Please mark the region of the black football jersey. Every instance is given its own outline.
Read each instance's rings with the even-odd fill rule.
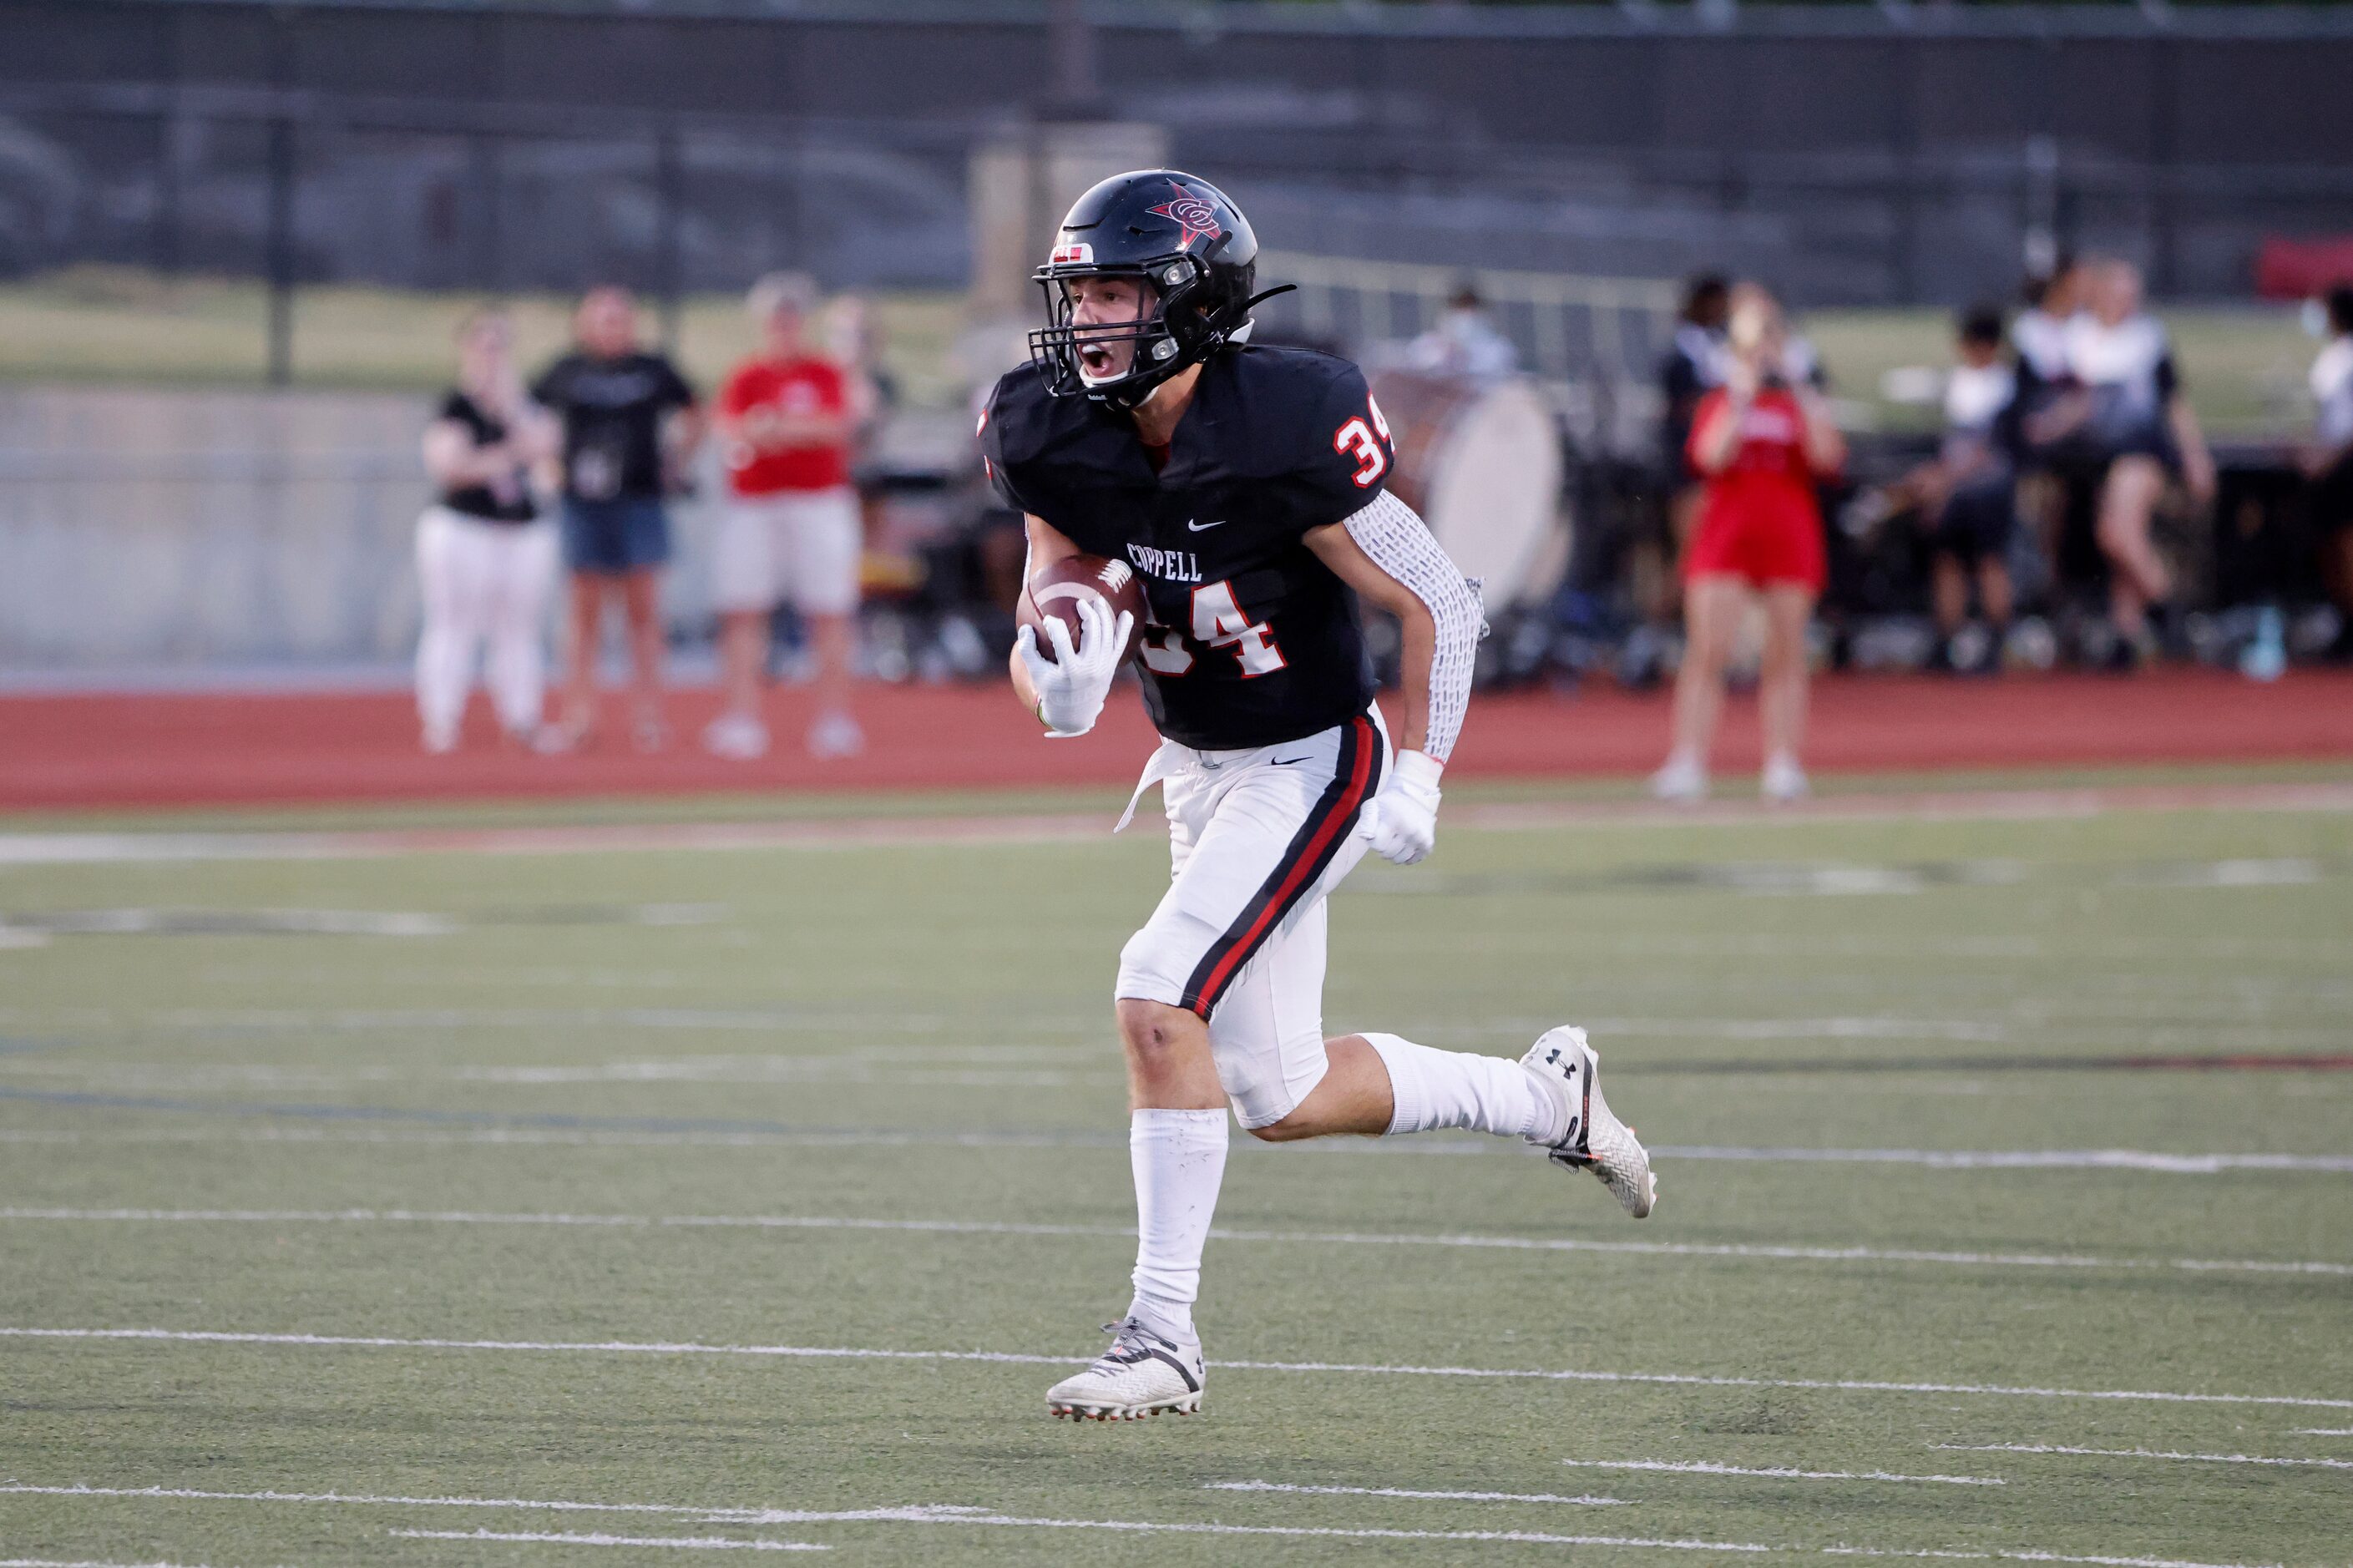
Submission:
[[[1162,734],[1184,745],[1213,750],[1253,748],[1301,738],[1343,722],[1368,706],[1375,688],[1354,593],[1302,542],[1306,531],[1342,521],[1379,496],[1395,458],[1388,430],[1360,371],[1349,362],[1302,349],[1247,346],[1218,353],[1204,364],[1191,403],[1175,429],[1165,467],[1156,474],[1130,417],[1087,398],[1049,395],[1035,367],[1024,366],[1000,379],[981,418],[980,436],[990,478],[1006,504],[1049,522],[1085,552],[1127,562],[1144,584],[1150,621],[1140,655],[1147,710]]]

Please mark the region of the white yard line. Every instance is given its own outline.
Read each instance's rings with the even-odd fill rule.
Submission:
[[[1855,1472],[1840,1471],[1820,1472],[1786,1468],[1746,1468],[1711,1461],[1624,1460],[1620,1461],[1564,1459],[1563,1466],[1591,1469],[1680,1473],[1813,1480],[1859,1480],[2000,1487],[2008,1483],[2000,1478],[1940,1475],[1913,1475],[1877,1471]]]
[[[702,1550],[744,1550],[793,1552],[822,1552],[833,1550],[829,1545],[755,1538],[747,1540],[724,1537],[635,1537],[596,1533],[562,1532],[502,1532],[481,1529],[467,1531],[396,1529],[385,1532],[392,1537],[432,1540],[558,1543],[570,1545]]]
[[[1209,1233],[1214,1240],[1287,1246],[1407,1247],[1826,1262],[1896,1262],[1962,1267],[2137,1270],[2175,1269],[2201,1272],[2353,1277],[2353,1264],[2306,1260],[2227,1260],[2188,1258],[2137,1258],[2067,1254],[2027,1254],[1792,1245],[1668,1243],[1461,1234],[1394,1234],[1218,1228]],[[779,1215],[635,1215],[537,1212],[512,1213],[352,1208],[340,1210],[92,1208],[0,1206],[0,1221],[84,1223],[377,1224],[612,1228],[756,1229],[1129,1238],[1133,1226],[1000,1221]]]
[[[401,1497],[269,1491],[238,1493],[159,1488],[125,1489],[0,1484],[0,1494],[178,1499],[279,1502],[661,1513],[738,1524],[900,1523],[955,1527],[1085,1530],[1143,1533],[1586,1545],[1736,1553],[1969,1559],[2090,1564],[2111,1568],[2279,1568],[2272,1565],[2211,1563],[2139,1557],[2071,1555],[2034,1550],[1964,1552],[1728,1542],[1683,1539],[1564,1535],[1533,1531],[1400,1530],[1368,1527],[1260,1526],[1208,1522],[1100,1520],[1015,1516],[967,1505],[916,1505],[832,1510],[691,1507],[669,1505]],[[433,1539],[561,1540],[566,1537],[479,1532],[434,1532]]]
[[[1912,1149],[1823,1149],[1769,1147],[1657,1145],[1651,1151],[1656,1159],[1783,1163],[1888,1163],[1946,1169],[2126,1169],[2179,1174],[2211,1174],[2240,1170],[2353,1173],[2353,1155],[2310,1155],[2260,1153],[2182,1153],[2133,1150],[1948,1151]]]
[[[2319,1458],[2289,1458],[2148,1450],[2144,1448],[2112,1449],[2052,1445],[1967,1445],[1936,1444],[1935,1448],[1953,1451],[2047,1454],[2153,1459],[2171,1461],[2353,1470],[2353,1460]]]
[[[2295,1435],[2334,1436],[2353,1436],[2353,1428],[2309,1428],[2297,1430]]]
[[[165,1487],[116,1488],[84,1485],[49,1486],[0,1482],[0,1494],[127,1499],[152,1499],[409,1507],[438,1507],[556,1512],[585,1511],[686,1517],[707,1522],[750,1522],[766,1510],[686,1505],[280,1491],[277,1490],[229,1491]]]
[[[1124,1135],[1082,1131],[1009,1131],[1002,1133],[905,1129],[729,1131],[489,1127],[446,1131],[399,1128],[235,1126],[140,1129],[0,1129],[0,1143],[290,1142],[454,1145],[655,1146],[748,1148],[806,1145],[830,1147],[1124,1147]],[[2171,1174],[2216,1174],[2242,1170],[2353,1174],[2353,1155],[2216,1152],[2192,1153],[2121,1149],[1987,1151],[1659,1145],[1651,1147],[1654,1159],[1799,1163],[1867,1163],[1974,1170],[2103,1169]],[[1305,1145],[1305,1152],[1321,1154],[1476,1154],[1519,1152],[1493,1141],[1333,1140]],[[1243,1150],[1257,1152],[1261,1146],[1244,1140]]]
[[[187,1565],[161,1562],[134,1564],[108,1563],[88,1560],[70,1560],[9,1558],[0,1560],[0,1568],[205,1568],[202,1564]]]
[[[1261,1480],[1206,1482],[1205,1490],[1360,1496],[1412,1500],[1518,1502],[1585,1506],[1632,1506],[1624,1500],[1601,1496],[1463,1490],[1432,1490],[1393,1488],[1282,1483]]]
[[[77,832],[0,834],[0,866],[267,859],[358,859],[417,854],[532,855],[644,851],[885,848],[1008,845],[1107,838],[1113,816],[1109,811],[816,818],[744,823],[659,823],[533,826],[235,832]],[[1451,808],[1449,820],[1459,827],[1516,831],[1592,826],[1792,825],[1899,819],[1929,821],[2075,819],[2118,812],[2218,810],[2336,813],[2353,811],[2353,786],[2328,783],[2238,784],[1924,792],[1894,791],[1836,795],[1778,809],[1724,803],[1694,810],[1637,801],[1464,802]]]
[[[2297,1395],[2115,1390],[1850,1379],[1791,1379],[1691,1373],[1219,1359],[1219,1370],[1335,1375],[1400,1376],[1762,1388],[2052,1399],[2353,1409],[2353,1399]],[[71,1341],[116,1341],[389,1349],[832,1360],[907,1361],[1064,1365],[1081,1358],[1074,1355],[999,1352],[724,1344],[692,1342],[541,1342],[132,1328],[69,1328],[0,1326],[0,1338]]]

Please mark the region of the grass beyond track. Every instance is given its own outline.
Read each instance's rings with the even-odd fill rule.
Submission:
[[[818,1547],[842,1563],[1028,1561],[1687,1564],[1844,1554],[2345,1568],[2353,1513],[2353,813],[2271,811],[1447,829],[1430,865],[1363,868],[1335,903],[1328,1022],[1505,1054],[1563,1018],[1593,1026],[1616,1105],[1660,1151],[1661,1211],[1631,1225],[1592,1181],[1469,1138],[1270,1150],[1237,1138],[1201,1311],[1213,1368],[1204,1415],[1108,1428],[1050,1423],[1040,1394],[1124,1302],[1132,1230],[1123,1089],[1104,1006],[1115,952],[1166,872],[1157,840],[0,866],[0,1562],[264,1564],[662,1563],[702,1551]]]
[[[196,277],[169,279],[132,268],[91,264],[0,286],[0,381],[251,386],[266,373],[269,309],[266,289],[257,280]],[[454,327],[480,295],[322,285],[298,290],[294,305],[293,379],[303,385],[432,392],[447,384]],[[2281,306],[2166,307],[2160,309],[2182,365],[2187,393],[2212,433],[2242,437],[2302,435],[2312,417],[2306,375],[2316,346],[2301,332],[2295,310]],[[1950,364],[1952,315],[1920,308],[1810,311],[1800,325],[1823,353],[1840,394],[1887,428],[1935,429],[1936,407],[1885,400],[1882,378],[1893,368]],[[888,359],[904,391],[927,407],[955,405],[962,389],[953,359],[963,304],[953,294],[892,292],[875,297]],[[738,297],[700,294],[683,302],[677,347],[681,363],[699,384],[712,385],[743,356],[748,335]],[[536,363],[564,344],[570,296],[529,293],[510,298],[526,363]]]

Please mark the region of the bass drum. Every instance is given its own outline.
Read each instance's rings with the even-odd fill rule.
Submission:
[[[1479,382],[1390,370],[1371,377],[1372,393],[1389,426],[1398,460],[1390,488],[1424,517],[1437,541],[1466,575],[1481,579],[1489,610],[1499,611],[1543,595],[1556,582],[1567,555],[1556,516],[1564,462],[1555,413],[1534,384],[1522,380]]]

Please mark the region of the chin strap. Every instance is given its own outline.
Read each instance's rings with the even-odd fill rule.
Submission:
[[[1170,368],[1139,388],[1132,383],[1116,388],[1099,388],[1087,384],[1082,374],[1078,378],[1084,395],[1130,413],[1138,408],[1186,366],[1180,365]],[[1223,347],[1246,342],[1254,324],[1248,314],[1256,305],[1282,294],[1297,290],[1297,285],[1284,284],[1258,293],[1243,302],[1238,313],[1243,318],[1237,326],[1219,334],[1211,344],[1211,352]],[[1205,361],[1187,361],[1187,365]]]

